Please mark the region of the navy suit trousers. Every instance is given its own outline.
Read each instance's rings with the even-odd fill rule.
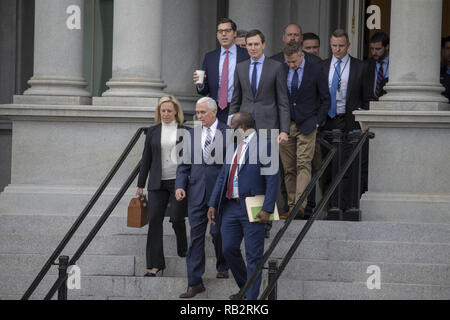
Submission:
[[[250,223],[246,211],[239,202],[224,200],[225,201],[222,213],[221,228],[223,253],[238,286],[242,288],[250,277],[263,257],[264,253],[265,224],[261,224],[257,222]],[[258,298],[262,276],[260,272],[255,281],[246,294],[246,299],[251,300],[255,300]],[[245,248],[247,267],[243,259],[240,247],[243,239],[245,240]]]
[[[200,206],[195,206],[189,205],[188,214],[190,229],[190,243],[186,258],[188,278],[188,286],[195,286],[202,283],[202,277],[205,271],[205,237],[208,224],[207,212],[208,208],[207,204],[203,202]],[[215,249],[216,259],[216,267],[217,271],[224,271],[228,270],[228,267],[221,249],[222,245],[220,233],[217,227],[210,225],[210,231]]]

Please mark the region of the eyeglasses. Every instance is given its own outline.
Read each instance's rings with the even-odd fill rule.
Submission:
[[[229,28],[231,29],[219,29],[217,30],[217,34],[221,34],[225,33],[229,34],[228,33],[232,32],[233,29]]]

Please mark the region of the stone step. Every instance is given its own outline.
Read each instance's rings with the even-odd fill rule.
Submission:
[[[368,289],[366,282],[340,282],[318,281],[305,281],[301,290],[290,290],[285,294],[284,299],[291,299],[318,300],[446,300],[450,299],[450,286],[428,285],[402,284],[382,283],[380,289]],[[283,288],[278,291],[283,291],[289,288]],[[302,291],[302,295],[297,294]]]
[[[101,275],[134,276],[136,268],[136,258],[132,256],[100,255],[84,255],[77,263],[81,270],[82,275]],[[37,276],[42,267],[49,257],[48,255],[36,254],[0,254],[0,274],[6,274],[10,276],[18,276],[27,274]],[[52,266],[49,270],[48,275],[58,275],[58,266]]]
[[[122,297],[135,298],[139,297],[147,299],[178,299],[179,295],[185,291],[187,287],[187,279],[183,277],[136,277],[114,276],[87,276],[81,278],[81,289],[77,290],[75,289],[67,291],[70,300],[76,299],[82,295],[84,300],[90,298],[97,299],[106,299],[109,297]],[[204,278],[204,283],[207,290],[203,293],[197,295],[194,299],[227,299],[232,294],[237,293],[239,289],[233,279],[212,279]],[[13,279],[0,275],[0,281],[2,285],[0,288],[0,296],[22,296],[33,279],[29,277],[17,277]],[[48,276],[32,295],[32,299],[43,299],[51,286],[56,279],[56,276]]]
[[[450,265],[446,264],[402,263],[358,262],[300,259],[292,259],[284,271],[282,278],[308,281],[312,280],[323,281],[350,282],[365,282],[371,274],[367,274],[368,267],[374,265],[380,267],[381,279],[383,283],[394,283],[440,285],[450,286]],[[87,255],[82,257],[77,264],[80,268],[83,277],[96,275],[103,276],[113,275],[120,276],[143,276],[146,272],[145,256],[137,256],[91,255]],[[48,257],[44,255],[28,254],[0,254],[0,274],[12,276],[31,275],[36,276]],[[170,256],[165,258],[166,262],[165,277],[187,277],[186,262],[184,258]],[[209,256],[206,260],[206,269],[204,277],[209,278],[214,278],[216,274],[215,259]],[[57,275],[57,265],[50,268],[49,275]]]
[[[350,222],[318,220],[314,222],[306,238],[316,239],[384,241],[450,243],[450,224],[401,223],[379,222]],[[24,234],[65,235],[77,217],[71,216],[36,215],[9,215],[1,214],[0,219],[0,234]],[[126,227],[126,217],[111,216],[99,232],[99,235],[124,234],[142,235],[147,234],[147,226],[139,229]],[[86,235],[96,223],[98,216],[88,216],[77,231],[76,235]],[[294,239],[307,221],[294,220],[284,235]],[[174,235],[173,229],[166,216],[163,226],[165,235]],[[274,222],[271,234],[273,239],[277,231],[284,225],[283,221]],[[187,233],[189,233],[189,224],[186,218]]]
[[[403,300],[448,300],[450,296],[450,286],[386,283],[381,283],[380,289],[369,289],[366,282],[307,281],[287,279],[280,279],[278,283],[278,300],[392,300],[396,299]],[[88,276],[81,279],[81,289],[68,291],[68,300],[136,300],[140,299],[163,300],[179,299],[178,295],[186,290],[187,282],[186,278],[170,277],[157,277],[153,278],[137,277],[102,276]],[[206,292],[197,295],[193,300],[220,299],[228,299],[229,295],[236,293],[238,289],[233,279],[205,279]],[[18,284],[31,281],[24,278],[14,282],[10,279],[5,281],[1,275],[0,280],[5,284],[0,289],[0,297],[11,299],[19,299],[25,290],[24,286]],[[42,299],[55,279],[49,277],[30,299]],[[260,293],[262,293],[267,284],[267,278],[265,274]]]
[[[442,243],[420,243],[377,241],[307,239],[305,239],[294,254],[296,258],[320,260],[393,262],[404,263],[427,263],[450,264],[450,244]],[[132,255],[145,256],[146,235],[104,235],[96,237],[84,254],[117,255],[123,256]],[[61,240],[61,236],[29,235],[8,235],[0,234],[0,253],[11,253],[31,254],[44,253],[50,254]],[[288,238],[280,241],[271,258],[279,258],[284,256],[294,240]],[[176,244],[174,236],[164,236],[164,250],[168,256],[176,254]],[[84,238],[75,237],[63,253],[71,256]],[[205,245],[205,252],[207,257],[214,257],[214,250],[210,236],[206,236]],[[271,240],[267,239],[265,246],[267,250]]]

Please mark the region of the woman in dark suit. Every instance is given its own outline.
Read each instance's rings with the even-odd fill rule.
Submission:
[[[177,243],[177,252],[180,257],[186,257],[187,245],[185,219],[187,208],[186,200],[180,202],[175,200],[175,182],[177,165],[176,152],[177,133],[179,129],[188,129],[182,125],[184,119],[183,112],[180,104],[174,96],[168,95],[160,98],[155,115],[155,126],[148,128],[141,164],[136,195],[141,195],[148,176],[148,213],[149,219],[146,258],[148,272],[144,275],[153,277],[165,268],[165,263],[163,247],[163,221],[165,212],[169,203],[170,220],[176,235]]]

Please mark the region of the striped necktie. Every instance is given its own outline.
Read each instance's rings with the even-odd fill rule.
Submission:
[[[384,79],[384,75],[383,64],[382,62],[378,63],[380,64],[379,70],[377,76],[376,89],[375,94],[377,98],[379,98],[381,94],[382,87],[382,83]]]
[[[203,158],[205,162],[209,159],[211,155],[212,143],[212,136],[211,129],[209,128],[207,128],[207,132],[203,150]]]

